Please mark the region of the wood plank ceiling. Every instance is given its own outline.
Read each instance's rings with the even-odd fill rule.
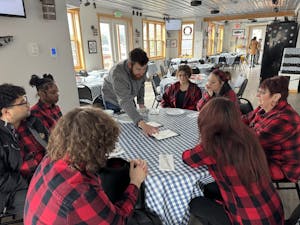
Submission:
[[[144,16],[150,16],[159,18],[163,18],[165,13],[172,18],[183,18],[200,16],[201,17],[211,17],[217,15],[211,15],[211,10],[216,9],[220,10],[219,16],[225,16],[268,13],[273,13],[276,6],[280,12],[285,11],[292,11],[299,10],[300,4],[300,0],[202,0],[202,4],[199,6],[190,6],[191,0],[82,0],[83,4],[87,1],[96,2],[97,7],[100,7],[132,13],[133,7],[140,8]],[[70,3],[79,2],[79,0],[66,0]],[[272,3],[277,1],[277,5]]]

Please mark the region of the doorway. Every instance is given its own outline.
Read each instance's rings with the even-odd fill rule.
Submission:
[[[109,70],[111,67],[119,62],[128,58],[129,42],[129,24],[128,20],[124,19],[119,19],[103,17],[101,15],[99,26],[100,30],[101,44],[102,56],[103,68]]]

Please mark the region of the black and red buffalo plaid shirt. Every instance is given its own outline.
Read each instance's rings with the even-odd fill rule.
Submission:
[[[30,128],[36,131],[42,140],[43,139],[47,144],[49,136],[48,130],[44,127],[41,121],[37,118],[31,116],[25,119],[27,120],[22,121],[16,131],[19,137],[20,152],[22,157],[23,161],[22,165],[20,169],[21,172],[24,177],[30,180],[36,168],[44,156],[46,150],[33,135],[29,128]]]
[[[57,121],[62,115],[60,108],[58,105],[52,104],[52,105],[41,102],[41,100],[39,100],[31,109],[31,115],[32,115],[40,119],[46,128],[50,131]]]
[[[202,98],[198,101],[197,106],[196,105],[198,111],[200,111],[207,102],[211,99],[217,96],[214,96],[216,95],[210,96],[207,91],[202,94]],[[234,102],[239,112],[240,110],[237,97],[235,93],[232,89],[230,89],[221,96],[229,99],[233,102]]]
[[[215,159],[205,154],[203,150],[203,146],[200,144],[194,148],[183,152],[182,157],[183,161],[190,166],[196,168],[200,166],[207,165],[210,173],[215,180],[220,190],[223,200],[219,202],[223,205],[225,210],[233,225],[284,225],[284,217],[282,205],[279,197],[271,181],[272,180],[265,179],[260,186],[256,183],[251,183],[252,193],[249,193],[241,181],[236,170],[233,166],[225,166],[221,171],[217,168]]]
[[[197,103],[201,98],[201,90],[196,84],[189,82],[189,86],[185,94],[184,100],[183,103],[183,109],[196,110],[196,107]],[[176,82],[166,89],[165,93],[163,95],[162,99],[161,106],[164,107],[176,108],[176,101],[177,95],[180,90],[180,82]]]
[[[64,225],[70,224],[121,225],[125,224],[127,218],[133,211],[138,195],[138,189],[135,185],[130,184],[125,191],[122,200],[114,204],[110,202],[102,187],[100,178],[92,174],[88,173],[84,174],[72,168],[63,160],[51,161],[49,157],[45,157],[37,169],[31,181],[26,198],[24,212],[24,225],[39,224]]]
[[[266,113],[261,107],[256,108],[254,111],[242,116],[242,120],[251,128],[254,130],[258,137],[262,146],[265,151],[270,168],[274,167],[278,167],[290,181],[297,182],[300,178],[300,115],[285,101],[280,101],[272,110]]]

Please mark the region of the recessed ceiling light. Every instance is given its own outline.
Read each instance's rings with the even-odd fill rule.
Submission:
[[[191,6],[198,6],[202,4],[202,1],[198,0],[192,0],[191,2]]]
[[[211,9],[211,14],[217,14],[221,11],[217,9],[213,9],[212,11]]]

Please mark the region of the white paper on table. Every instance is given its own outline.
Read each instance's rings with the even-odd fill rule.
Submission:
[[[162,124],[155,122],[150,122],[152,121],[148,122],[145,124],[158,128],[164,126]]]
[[[159,109],[155,109],[151,108],[149,112],[151,115],[158,115],[159,113]]]
[[[171,130],[167,129],[168,130],[164,130],[157,132],[159,133],[153,134],[151,135],[157,139],[157,140],[161,140],[172,137],[180,135]]]
[[[174,160],[173,155],[169,154],[159,154],[159,169],[163,171],[174,171],[175,169]]]
[[[109,158],[115,157],[125,153],[124,149],[120,146],[115,146],[117,147],[113,150],[114,151],[109,154]]]

